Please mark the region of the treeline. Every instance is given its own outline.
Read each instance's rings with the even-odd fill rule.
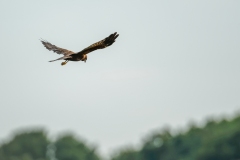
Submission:
[[[233,119],[229,121],[224,119],[219,122],[213,120],[209,120],[204,127],[197,127],[196,125],[192,125],[187,132],[173,135],[167,130],[161,131],[163,132],[153,134],[144,142],[142,147],[138,150],[131,148],[126,147],[113,156],[111,160],[240,160],[240,116],[238,116]]]
[[[70,134],[59,137],[55,142],[51,141],[47,136],[46,131],[37,129],[39,130],[28,131],[16,134],[13,139],[8,142],[1,145],[0,150],[0,160],[100,160],[99,156],[95,152],[95,148],[87,145],[84,141]]]
[[[199,127],[196,125],[191,125],[188,131],[172,135],[169,130],[164,130],[150,134],[144,141],[139,149],[128,147],[122,149],[112,155],[111,160],[235,160],[240,159],[240,115],[231,120],[224,119],[220,121],[209,120],[204,127]],[[96,148],[87,144],[86,142],[70,134],[59,137],[54,141],[49,138],[44,130],[34,130],[30,131],[23,131],[14,135],[12,139],[1,143],[0,146],[0,160],[101,160],[100,156],[96,152]]]

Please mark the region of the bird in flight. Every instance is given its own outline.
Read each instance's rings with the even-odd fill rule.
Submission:
[[[75,52],[65,49],[58,47],[46,41],[42,40],[41,41],[44,46],[50,51],[56,52],[58,54],[63,54],[64,56],[55,60],[52,60],[48,62],[53,62],[59,60],[66,60],[60,64],[63,65],[64,65],[69,61],[82,61],[86,62],[87,58],[87,54],[98,49],[102,49],[112,45],[114,43],[116,39],[116,38],[120,35],[115,32],[104,39],[100,41],[93,44],[79,52]]]

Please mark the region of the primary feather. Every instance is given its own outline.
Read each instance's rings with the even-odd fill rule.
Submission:
[[[43,40],[41,41],[44,46],[50,51],[52,51],[58,54],[69,55],[73,54],[75,53],[69,50],[58,47],[54,45],[49,42]]]
[[[116,33],[118,32],[116,32],[114,33],[102,40],[93,44],[79,52],[76,54],[87,54],[93,51],[98,49],[102,49],[111,45],[115,42],[115,39],[120,35]]]

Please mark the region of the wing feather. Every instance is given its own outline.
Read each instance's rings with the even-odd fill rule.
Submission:
[[[76,54],[87,54],[98,49],[102,49],[112,45],[115,42],[116,38],[120,35],[116,33],[118,32],[115,32],[104,39],[100,41],[93,44],[79,52]]]
[[[42,40],[41,41],[42,43],[46,48],[47,49],[50,51],[52,51],[58,54],[63,54],[65,56],[70,55],[75,53],[69,50],[58,47],[54,45],[49,42]]]

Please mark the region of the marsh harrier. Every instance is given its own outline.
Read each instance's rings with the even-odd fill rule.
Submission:
[[[115,41],[119,34],[116,33],[118,32],[115,32],[104,39],[100,41],[93,44],[79,52],[73,52],[69,50],[58,47],[46,41],[42,40],[41,41],[44,46],[50,51],[56,52],[58,54],[63,54],[64,56],[55,60],[48,61],[51,62],[59,60],[66,60],[60,64],[63,65],[64,65],[69,61],[82,61],[86,62],[87,58],[87,54],[98,49],[102,49],[112,45]]]

